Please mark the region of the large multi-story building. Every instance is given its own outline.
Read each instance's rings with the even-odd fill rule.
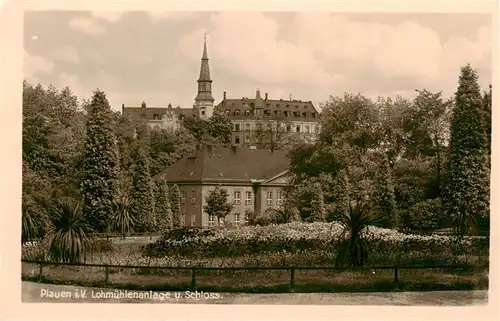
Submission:
[[[206,198],[210,191],[218,186],[227,190],[229,194],[229,202],[233,204],[232,212],[226,217],[226,222],[234,226],[243,225],[250,219],[250,215],[256,215],[265,211],[269,208],[278,208],[284,200],[284,193],[282,189],[289,183],[288,170],[288,161],[284,153],[280,151],[272,153],[266,150],[232,146],[207,145],[198,149],[195,156],[183,158],[156,176],[164,177],[170,186],[177,184],[181,192],[181,209],[184,226],[201,227],[217,226],[216,218],[208,216],[203,207],[206,203]]]
[[[301,139],[311,142],[315,140],[320,131],[320,119],[319,114],[311,101],[274,99],[269,99],[266,92],[263,99],[258,89],[254,98],[230,99],[226,98],[226,92],[224,92],[222,101],[215,107],[215,111],[223,113],[227,115],[233,124],[233,132],[232,143],[238,145],[255,146],[265,148],[275,145],[285,144],[292,139]]]
[[[122,114],[136,120],[145,120],[151,127],[170,128],[177,129],[180,125],[182,120],[187,117],[206,119],[210,118],[214,112],[225,113],[230,119],[233,125],[233,132],[232,143],[237,145],[276,149],[280,144],[285,144],[292,139],[300,138],[306,141],[314,141],[320,130],[320,119],[319,114],[311,101],[292,100],[274,99],[268,99],[268,93],[262,98],[258,89],[254,98],[227,99],[224,91],[222,101],[214,107],[214,99],[212,93],[212,80],[210,74],[209,62],[206,39],[205,39],[201,61],[200,73],[197,82],[197,94],[192,108],[172,107],[169,103],[168,107],[148,107],[144,101],[140,107],[128,107],[122,105]]]

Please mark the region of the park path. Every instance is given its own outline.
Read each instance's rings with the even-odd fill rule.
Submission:
[[[300,305],[391,305],[406,306],[410,305],[443,306],[483,305],[488,303],[488,291],[448,291],[414,292],[353,293],[293,293],[271,294],[223,293],[204,293],[204,295],[220,296],[219,298],[197,299],[193,293],[179,292],[181,298],[174,298],[174,292],[170,292],[170,298],[160,299],[131,298],[113,299],[96,298],[104,293],[113,293],[115,289],[107,289],[60,285],[44,284],[32,282],[22,281],[22,302],[60,302],[75,303],[79,302],[96,303],[154,303],[227,304],[277,304]],[[63,293],[71,293],[71,298],[52,298],[48,296]],[[144,291],[128,291],[134,295],[138,296],[150,292]],[[86,298],[81,298],[81,293],[85,293]],[[74,293],[79,293],[80,297],[76,298]],[[162,292],[164,296],[169,292]]]

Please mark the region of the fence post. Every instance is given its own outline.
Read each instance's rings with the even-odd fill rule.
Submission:
[[[399,284],[399,270],[397,264],[395,264],[394,269],[394,284],[395,284],[397,288]]]
[[[296,268],[292,267],[290,269],[290,291],[293,292],[294,292],[295,282],[295,269]]]
[[[42,278],[43,274],[43,263],[41,262],[39,262],[39,276],[37,277]]]
[[[196,268],[192,268],[192,279],[191,286],[193,290],[196,290]]]
[[[105,284],[107,285],[109,282],[109,269],[108,265],[105,265]]]

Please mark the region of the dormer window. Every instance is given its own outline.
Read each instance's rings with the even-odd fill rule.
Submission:
[[[248,109],[244,111],[244,115],[246,116],[250,116],[250,112]]]
[[[270,116],[271,115],[271,111],[269,110],[265,110],[264,113],[266,116]]]
[[[311,113],[312,118],[316,118],[316,113],[312,112],[314,113]]]
[[[295,105],[295,108],[299,108],[299,106],[297,105]]]
[[[307,114],[308,113],[304,112],[302,114],[304,118],[307,118]]]
[[[295,112],[293,113],[294,117],[300,117],[300,113],[299,112]]]
[[[229,115],[230,114],[230,110],[228,109],[226,109],[225,112],[226,115]]]
[[[289,108],[291,106],[288,104],[287,103],[286,108]]]
[[[240,112],[239,108],[238,110],[237,108],[234,112],[234,116],[239,116]]]
[[[288,112],[286,111],[284,111],[284,116],[287,117],[288,117]]]
[[[162,117],[158,114],[154,114],[153,116],[154,120],[160,120],[161,118]]]

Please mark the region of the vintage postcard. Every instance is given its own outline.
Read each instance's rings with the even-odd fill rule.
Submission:
[[[20,273],[20,299],[23,305],[38,302],[50,307],[55,303],[71,303],[88,312],[88,304],[109,303],[140,309],[159,311],[195,311],[201,315],[238,307],[249,317],[264,307],[286,312],[311,306],[332,311],[350,306],[370,311],[369,319],[388,306],[451,309],[458,307],[477,310],[478,319],[490,319],[492,300],[491,236],[494,221],[490,220],[492,201],[492,138],[496,20],[493,3],[464,10],[411,10],[373,10],[331,6],[314,10],[276,4],[261,8],[153,6],[72,6],[42,9],[40,4],[27,3],[22,13],[22,88],[20,115],[19,182],[18,209],[15,245],[20,247]],[[291,317],[308,317],[306,312],[298,312]],[[327,314],[317,312],[313,316],[326,319]]]

